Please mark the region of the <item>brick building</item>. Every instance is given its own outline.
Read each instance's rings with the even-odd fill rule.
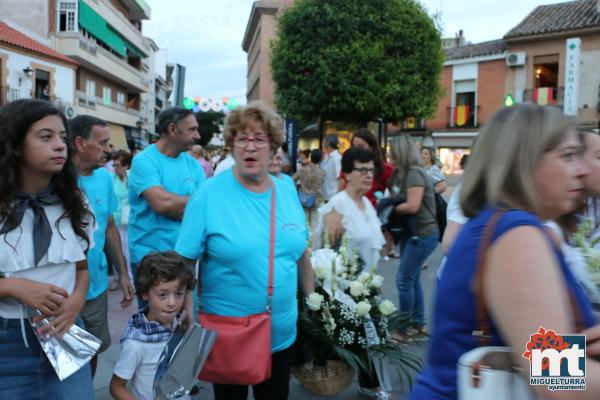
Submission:
[[[577,116],[580,125],[588,127],[599,127],[600,120],[600,0],[580,0],[571,2],[547,5],[537,7],[519,24],[508,32],[504,37],[507,47],[506,92],[514,95],[517,102],[526,101],[557,106],[563,108],[565,113]]]
[[[271,58],[270,41],[276,37],[277,23],[277,16],[294,3],[294,0],[270,0],[266,1],[255,1],[252,8],[246,28],[242,44],[242,48],[247,54],[247,91],[246,96],[248,102],[253,100],[260,99],[272,106],[274,105],[274,84],[272,79],[271,66]]]
[[[463,154],[468,153],[474,137],[478,134],[480,126],[499,108],[503,105],[505,73],[506,45],[503,40],[495,40],[486,42],[446,49],[446,58],[440,78],[444,93],[438,103],[437,110],[434,116],[424,122],[424,134],[422,138],[423,144],[436,147],[439,159],[445,167],[446,173],[458,172],[459,168],[458,164]]]

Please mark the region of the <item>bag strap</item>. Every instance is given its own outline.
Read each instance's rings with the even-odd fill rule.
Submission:
[[[489,317],[484,294],[484,275],[486,267],[486,257],[492,237],[498,222],[508,209],[498,209],[493,215],[486,227],[479,246],[477,263],[474,283],[476,320],[477,326],[477,330],[473,330],[473,335],[478,337],[479,347],[489,346],[491,339],[491,321]],[[583,323],[583,317],[580,309],[577,305],[577,300],[570,289],[568,288],[570,304],[575,317],[575,322],[577,333],[586,328]],[[552,242],[553,249],[556,245]]]
[[[275,204],[276,206],[275,197],[275,183],[272,179],[271,201],[270,220],[270,232],[269,255],[269,276],[267,292],[267,304],[266,311],[270,312],[271,308],[271,304],[273,296],[274,286],[274,258],[275,236],[275,211],[276,213]]]

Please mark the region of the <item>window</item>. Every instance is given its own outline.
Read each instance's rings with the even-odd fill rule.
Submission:
[[[86,80],[86,95],[88,104],[93,105],[95,105],[96,99],[96,82],[92,80]]]
[[[125,105],[125,94],[122,92],[117,92],[117,103],[121,105]]]
[[[475,101],[476,99],[476,80],[458,80],[454,82],[454,87],[455,97],[454,106],[451,110],[450,119],[450,127],[476,127],[476,113],[477,109]]]
[[[564,88],[558,88],[559,55],[547,55],[545,56],[538,56],[534,57],[534,78],[533,101],[538,104],[543,105],[552,104],[556,104],[557,100],[562,100],[560,90]]]
[[[103,89],[103,104],[109,106],[112,104],[112,91],[110,87],[104,86]]]
[[[58,3],[57,14],[58,12],[57,23],[57,30],[61,32],[77,32],[77,2],[72,0],[60,0]]]

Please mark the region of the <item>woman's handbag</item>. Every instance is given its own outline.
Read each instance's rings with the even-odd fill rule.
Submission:
[[[487,309],[483,292],[483,278],[485,267],[486,254],[497,223],[506,210],[502,209],[494,214],[485,229],[479,249],[478,260],[476,269],[474,290],[475,294],[476,316],[478,330],[473,332],[478,335],[479,347],[465,353],[459,358],[457,368],[458,400],[476,400],[483,399],[506,400],[536,400],[536,396],[520,374],[512,356],[512,349],[508,347],[489,346],[490,336],[490,321],[487,314]]]
[[[314,193],[310,193],[299,190],[298,194],[301,204],[304,208],[310,209],[314,207],[316,202],[316,194]]]
[[[270,230],[269,259],[269,272],[266,309],[264,313],[242,317],[233,317],[208,314],[200,311],[198,315],[201,326],[218,332],[218,336],[199,376],[200,380],[221,384],[254,385],[269,379],[271,375],[271,302],[273,295],[274,248],[275,238],[275,186],[273,182],[271,197]]]
[[[495,212],[485,229],[479,249],[478,260],[474,282],[477,330],[472,333],[478,337],[479,347],[465,353],[459,358],[457,368],[458,400],[476,400],[483,399],[506,400],[543,400],[542,396],[537,396],[520,373],[519,368],[512,357],[514,352],[510,347],[489,346],[491,335],[490,323],[484,293],[484,277],[486,253],[489,247],[492,235],[500,218],[508,210],[502,209]],[[575,318],[578,332],[582,329],[582,318],[580,310],[576,305],[574,296],[570,296],[570,302]]]

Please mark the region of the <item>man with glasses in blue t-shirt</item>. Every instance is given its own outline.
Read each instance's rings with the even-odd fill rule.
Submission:
[[[204,171],[198,162],[187,153],[199,138],[198,123],[192,111],[177,107],[172,107],[161,112],[158,117],[158,129],[161,135],[158,141],[134,157],[128,177],[130,210],[128,230],[132,273],[135,277],[137,266],[144,256],[151,252],[164,251],[174,249],[179,232],[184,211],[189,197],[206,179]],[[145,307],[145,302],[138,298],[139,308]]]

